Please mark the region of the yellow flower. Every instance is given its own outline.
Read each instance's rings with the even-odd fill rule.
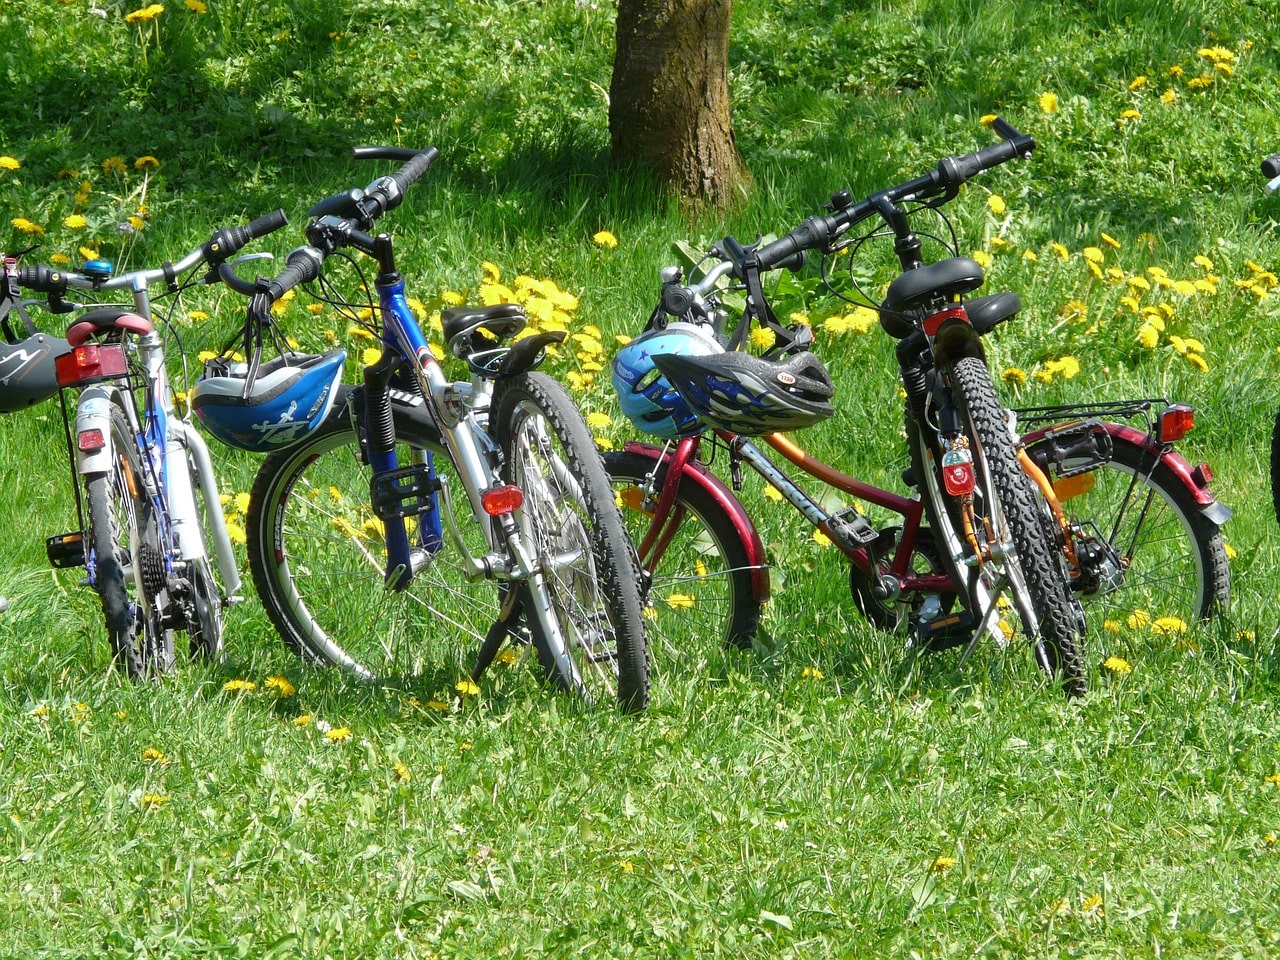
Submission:
[[[1026,372],[1019,368],[1015,367],[1005,368],[1000,377],[1004,383],[1010,386],[1017,387],[1023,386],[1027,383],[1028,379]]]
[[[990,194],[987,200],[987,206],[992,213],[997,216],[1001,216],[1005,214],[1007,210],[1007,206],[1003,197],[997,194]]]
[[[1118,634],[1121,629],[1121,625],[1117,620],[1108,618],[1104,620],[1103,626],[1103,630],[1109,633]]]
[[[1143,291],[1149,291],[1151,288],[1151,284],[1145,277],[1138,275],[1127,277],[1126,282],[1131,289]]]
[[[153,20],[165,11],[165,7],[161,4],[157,3],[125,15],[125,21],[128,23],[144,22]]]
[[[585,421],[588,427],[593,430],[599,430],[607,428],[612,425],[612,419],[608,414],[592,411],[585,416]]]
[[[1068,249],[1062,244],[1054,241],[1050,246],[1055,255],[1062,261],[1066,261],[1069,260],[1070,256]]]
[[[464,679],[455,684],[455,690],[460,694],[464,696],[475,696],[479,694],[480,690],[479,686],[473,681],[469,679]]]
[[[77,248],[81,258],[87,261],[97,259],[99,255],[99,251],[95,249],[83,246]]]
[[[49,259],[51,263],[57,266],[69,266],[71,262],[70,258],[66,255],[61,253],[54,253],[50,255]]]
[[[693,596],[687,594],[673,593],[667,597],[665,601],[670,608],[679,610],[693,608],[695,601]]]
[[[618,244],[617,238],[610,232],[606,230],[602,230],[592,235],[592,241],[599,247],[612,250],[617,248]]]
[[[196,322],[201,322],[209,319],[210,315],[207,311],[196,309],[188,311],[187,315],[189,320]]]
[[[135,170],[143,171],[147,171],[156,169],[160,166],[160,162],[155,156],[145,155],[136,159],[134,163]]]
[[[1129,90],[1136,92],[1146,87],[1148,83],[1148,78],[1144,75],[1139,75],[1132,80],[1129,85]]]
[[[802,677],[817,680],[825,679],[824,673],[818,668],[814,666],[805,666],[802,671]]]
[[[1189,628],[1185,621],[1175,616],[1164,616],[1156,619],[1151,625],[1152,632],[1162,634],[1179,634],[1186,633]]]
[[[1127,625],[1130,630],[1137,630],[1149,626],[1151,619],[1150,615],[1144,611],[1135,610],[1127,617],[1126,621]]]
[[[490,261],[483,261],[481,265],[482,273],[485,280],[490,283],[498,283],[501,279],[501,270],[497,265]]]
[[[829,537],[820,530],[816,529],[813,532],[812,537],[813,541],[820,547],[825,548],[831,546],[831,541]]]
[[[296,687],[286,678],[282,676],[274,675],[268,677],[263,686],[268,690],[273,689],[277,691],[280,698],[288,698],[293,697],[296,693]]]
[[[184,0],[185,6],[190,10],[198,14],[205,14],[207,11],[207,5],[200,0]]]
[[[1172,77],[1181,77],[1184,73],[1183,67],[1179,65],[1174,65],[1168,69],[1168,75]]]
[[[349,727],[342,726],[332,728],[325,732],[324,739],[330,743],[342,743],[352,738],[352,732]]]
[[[1197,254],[1193,259],[1192,263],[1208,271],[1212,271],[1214,268],[1214,264],[1210,258],[1203,254]]]
[[[1132,666],[1124,659],[1117,656],[1110,656],[1104,661],[1103,666],[1106,670],[1116,675],[1126,675],[1132,672]]]
[[[1081,912],[1086,915],[1099,916],[1104,914],[1103,899],[1099,894],[1094,894],[1084,899],[1081,906]]]
[[[1059,108],[1059,99],[1055,92],[1042,92],[1038,98],[1038,105],[1043,113],[1049,114],[1057,112]]]
[[[984,251],[978,250],[971,253],[971,258],[982,267],[985,268],[989,267],[991,262],[991,258],[989,254]]]
[[[292,722],[294,726],[299,728],[307,726],[312,722],[312,717],[308,714],[303,714],[294,718]]]
[[[164,764],[168,762],[168,758],[163,752],[156,748],[152,747],[147,747],[142,751],[141,758],[144,762],[160,764]]]
[[[8,170],[10,171],[19,169],[21,165],[17,159],[10,156],[5,155],[0,157],[0,169]]]
[[[237,694],[251,692],[257,689],[257,684],[253,681],[241,679],[233,679],[227,681],[223,686],[224,692]]]
[[[763,351],[767,350],[776,344],[776,335],[773,330],[763,327],[755,327],[751,330],[749,338],[752,346],[757,349]]]
[[[86,218],[79,214],[73,214],[66,217],[63,222],[65,226],[71,229],[82,229],[87,226],[87,222]]]
[[[1137,109],[1125,109],[1120,115],[1121,121],[1133,121],[1140,120],[1142,115]]]
[[[519,662],[519,655],[512,649],[507,648],[500,651],[495,658],[496,662],[506,665],[513,665]]]
[[[1207,74],[1190,79],[1187,83],[1188,89],[1198,90],[1207,88],[1213,84],[1214,78],[1212,74]]]
[[[383,351],[377,347],[368,347],[363,350],[361,355],[362,361],[365,366],[371,366],[379,361]]]
[[[1278,786],[1280,786],[1280,773],[1274,773],[1264,778],[1264,782]]]
[[[1215,64],[1224,63],[1231,63],[1236,59],[1236,55],[1231,51],[1221,46],[1215,46],[1211,47],[1197,49],[1196,55],[1202,58],[1206,59]]]
[[[1208,365],[1202,356],[1192,353],[1188,353],[1185,358],[1189,364],[1203,374],[1208,371]]]
[[[393,764],[392,770],[397,781],[404,782],[408,782],[412,779],[409,769],[404,763],[398,761]]]
[[[134,231],[142,231],[146,225],[145,220],[141,217],[135,214],[126,218],[128,224],[132,227]]]
[[[1103,252],[1099,247],[1093,246],[1087,246],[1082,250],[1082,254],[1088,263],[1101,264],[1105,258]]]
[[[1022,259],[1029,262],[1038,262],[1038,256],[1035,251],[1027,248],[1022,255]]]
[[[127,168],[123,157],[117,156],[113,156],[103,161],[101,167],[104,174],[122,174],[126,172]]]
[[[956,858],[949,856],[937,856],[931,863],[930,870],[936,874],[941,874],[953,868],[957,862]]]
[[[767,499],[776,502],[781,502],[783,499],[783,495],[777,488],[770,484],[767,484],[764,488],[764,494]]]
[[[29,235],[40,236],[44,235],[45,231],[43,227],[23,217],[18,217],[11,220],[12,226],[19,231]]]
[[[619,862],[619,868],[625,873],[629,874],[634,872],[634,865],[629,859],[624,859]]]
[[[1119,249],[1121,247],[1121,243],[1117,240],[1104,232],[1100,232],[1100,237],[1104,244],[1115,249]]]
[[[242,545],[247,545],[247,533],[243,526],[236,522],[232,521],[226,521],[226,527],[228,536],[233,544]]]
[[[167,795],[152,793],[143,793],[138,802],[140,807],[144,809],[157,809],[169,801],[170,797]]]
[[[1168,88],[1161,94],[1160,99],[1163,104],[1172,104],[1177,100],[1178,96],[1177,92],[1172,88]]]
[[[1274,847],[1280,842],[1280,838],[1274,832],[1269,832],[1262,838],[1267,847]]]
[[[1153,349],[1157,346],[1159,338],[1159,332],[1152,323],[1147,322],[1142,324],[1138,331],[1137,338],[1139,344],[1146,349]]]

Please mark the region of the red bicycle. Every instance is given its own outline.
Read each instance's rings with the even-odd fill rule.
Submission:
[[[662,297],[643,334],[617,354],[613,370],[624,413],[666,444],[631,443],[605,458],[643,565],[652,648],[677,650],[698,637],[717,636],[730,645],[750,646],[770,590],[768,561],[755,525],[734,492],[710,468],[725,463],[738,488],[745,463],[849,558],[851,596],[861,613],[878,628],[904,633],[908,643],[929,650],[968,645],[961,662],[984,635],[1006,644],[1011,632],[1001,608],[1015,608],[1043,670],[1060,677],[1069,695],[1086,689],[1081,598],[1105,620],[1122,617],[1167,628],[1211,615],[1228,601],[1229,579],[1220,526],[1231,514],[1211,492],[1208,465],[1191,466],[1172,446],[1195,424],[1191,407],[1154,400],[1009,411],[999,406],[979,338],[1021,309],[1015,293],[954,301],[982,284],[982,269],[974,261],[954,256],[925,266],[904,206],[937,210],[975,173],[1031,151],[1033,141],[997,120],[1004,142],[967,157],[945,158],[932,172],[853,204],[846,193],[833,196],[828,215],[811,218],[777,242],[745,249],[730,237],[711,249],[700,279],[686,284],[679,268],[664,269]],[[778,325],[763,293],[759,272],[774,266],[798,266],[798,252],[821,252],[825,279],[829,256],[870,237],[845,239],[851,226],[878,215],[889,226],[903,270],[878,308],[882,327],[897,339],[910,461],[904,494],[882,489],[812,457],[780,431],[802,428],[829,415],[830,380],[809,348],[808,328]],[[739,350],[752,324],[773,328],[779,345],[760,358]],[[732,336],[724,334],[726,279],[748,296]],[[796,470],[828,488],[811,494],[795,481]],[[870,505],[859,513],[844,498]],[[872,511],[890,522],[872,525]]]

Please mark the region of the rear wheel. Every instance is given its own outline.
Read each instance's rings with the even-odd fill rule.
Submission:
[[[1065,568],[1043,522],[1035,489],[1019,465],[1013,438],[983,360],[965,356],[947,370],[953,397],[970,447],[976,481],[974,493],[965,502],[942,491],[936,468],[919,471],[931,488],[927,501],[935,536],[943,536],[942,555],[957,583],[964,584],[971,612],[996,620],[990,606],[1006,593],[1034,644],[1037,663],[1045,672],[1060,679],[1067,695],[1082,695],[1086,689],[1079,609],[1069,593]]]
[[[118,406],[112,405],[110,422],[112,465],[108,472],[85,475],[85,485],[90,553],[88,559],[89,579],[100,598],[113,653],[130,677],[141,679],[170,672],[174,666],[172,631],[165,628],[158,600],[165,583],[164,556],[151,503],[147,495],[139,459],[125,414]]]
[[[667,544],[644,560],[641,583],[650,647],[660,667],[678,663],[710,639],[731,647],[750,648],[758,626],[762,608],[752,589],[752,570],[738,530],[720,505],[693,480],[683,480],[678,488],[672,517],[674,529]],[[628,534],[636,545],[642,543],[652,526],[653,510],[667,475],[659,460],[636,453],[618,452],[605,455],[605,462]]]
[[[1097,461],[1087,457],[1058,461],[1046,454],[1053,445],[1047,439],[1028,445],[1027,452],[1043,467],[1075,531],[1076,551],[1090,554],[1078,562],[1073,584],[1099,626],[1109,620],[1139,628],[1159,623],[1156,631],[1179,632],[1191,622],[1213,616],[1224,609],[1230,596],[1230,573],[1223,539],[1217,524],[1205,517],[1182,481],[1146,447],[1113,434],[1109,459]]]
[[[491,410],[491,428],[504,453],[504,478],[521,489],[525,501],[515,514],[525,548],[532,552],[541,576],[523,584],[525,614],[543,670],[558,684],[595,702],[615,702],[627,710],[643,709],[648,699],[648,665],[634,551],[624,531],[600,456],[574,402],[557,382],[539,373],[529,373],[498,381]]]

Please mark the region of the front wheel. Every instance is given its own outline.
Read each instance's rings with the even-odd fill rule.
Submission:
[[[1070,595],[1064,564],[1044,522],[1035,489],[1019,464],[1013,437],[983,360],[965,356],[945,370],[964,434],[970,445],[976,482],[973,494],[964,502],[940,489],[935,470],[924,471],[933,488],[928,499],[935,532],[949,533],[952,541],[943,548],[943,560],[951,565],[953,580],[966,586],[969,602],[978,615],[988,615],[990,604],[1006,591],[1034,645],[1037,664],[1047,673],[1060,679],[1068,696],[1082,695],[1086,689],[1079,608]]]
[[[523,585],[525,614],[543,670],[558,685],[581,694],[593,702],[617,702],[624,710],[643,710],[648,698],[648,664],[634,553],[619,516],[601,458],[576,406],[560,384],[542,374],[530,373],[498,381],[489,422],[504,454],[504,478],[521,489],[525,501],[515,516],[525,549],[532,554],[538,573]]]
[[[142,679],[171,672],[174,667],[173,634],[166,628],[156,599],[164,587],[164,558],[152,505],[148,497],[133,435],[123,411],[113,403],[110,420],[112,466],[108,472],[85,475],[84,487],[88,518],[88,579],[100,598],[113,653],[131,678]]]

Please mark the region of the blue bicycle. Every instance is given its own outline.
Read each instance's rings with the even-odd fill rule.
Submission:
[[[398,171],[367,186],[334,195],[311,208],[306,245],[290,253],[280,275],[249,282],[224,269],[224,279],[251,297],[244,334],[247,363],[215,362],[191,396],[204,426],[231,444],[270,452],[254,480],[248,517],[248,553],[255,586],[269,617],[291,649],[310,662],[339,666],[362,678],[401,681],[436,665],[462,637],[481,642],[472,677],[477,680],[509,639],[533,649],[551,681],[594,702],[616,701],[625,710],[640,710],[647,702],[647,658],[636,567],[603,463],[578,409],[560,383],[533,369],[563,332],[518,336],[528,322],[520,305],[464,306],[442,312],[445,349],[469,371],[464,381],[447,377],[409,305],[389,234],[370,234],[376,219],[400,203],[407,188],[434,162],[438,151],[364,146],[356,157],[405,161]],[[283,355],[263,364],[263,342],[284,342],[272,328],[271,307],[299,283],[376,336],[382,352],[363,368],[362,386],[342,387],[340,357]],[[371,257],[378,269],[372,283],[353,287],[376,290],[377,303],[349,301],[330,278],[328,261],[359,262],[349,250]]]

